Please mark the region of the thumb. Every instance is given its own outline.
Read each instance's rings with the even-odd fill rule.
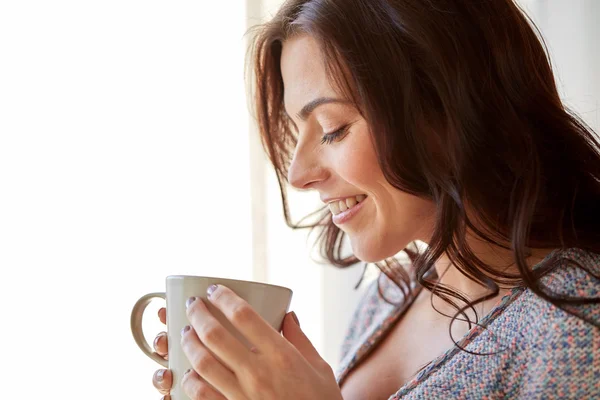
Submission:
[[[294,312],[290,312],[285,317],[283,323],[283,335],[290,343],[296,347],[296,348],[313,367],[318,367],[323,360],[306,335],[303,333],[297,320],[297,316]]]

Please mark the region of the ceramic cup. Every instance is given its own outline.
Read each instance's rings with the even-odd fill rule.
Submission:
[[[180,343],[181,338],[180,333],[184,326],[189,325],[185,304],[188,298],[193,296],[206,299],[207,288],[213,284],[220,284],[229,288],[251,305],[253,309],[275,329],[280,332],[283,319],[288,311],[292,296],[292,291],[284,287],[263,283],[219,278],[215,277],[189,276],[179,276],[175,275],[166,277],[166,292],[150,293],[143,296],[134,305],[131,316],[131,331],[138,346],[145,354],[163,367],[171,370],[173,375],[173,383],[171,393],[171,400],[189,400],[181,388],[181,378],[186,370],[192,367],[183,352]],[[142,317],[147,306],[154,298],[161,298],[166,300],[167,314],[168,361],[154,352],[145,339],[142,329]],[[248,347],[251,345],[245,339],[217,308],[207,301],[207,306],[210,311],[234,336]]]

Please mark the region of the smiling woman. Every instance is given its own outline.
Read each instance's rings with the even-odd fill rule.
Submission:
[[[296,189],[317,189],[323,202],[329,205],[332,214],[331,221],[349,235],[354,255],[362,261],[377,262],[398,252],[398,243],[407,243],[414,240],[415,228],[434,214],[433,202],[396,189],[388,182],[378,164],[378,159],[366,119],[348,99],[336,100],[344,93],[331,86],[318,43],[310,35],[299,35],[287,40],[281,54],[281,68],[284,85],[284,105],[287,110],[302,110],[297,113],[291,112],[284,115],[296,115],[301,118],[290,118],[289,122],[294,129],[296,141],[295,152],[287,170],[287,179]],[[351,208],[354,198],[358,204]],[[304,58],[306,62],[297,62]]]
[[[317,191],[326,205],[313,227],[319,231],[322,254],[331,264],[343,267],[363,261],[376,263],[386,275],[366,295],[356,313],[344,347],[344,359],[337,376],[345,399],[416,398],[456,398],[554,396],[556,387],[567,396],[600,396],[588,371],[600,363],[596,344],[600,338],[600,280],[600,146],[594,132],[561,102],[544,45],[533,24],[511,0],[477,2],[462,0],[340,1],[296,0],[286,1],[274,18],[258,29],[254,49],[255,99],[262,140],[278,176],[288,225],[299,227],[290,220],[286,198],[286,185]],[[391,306],[382,300],[400,287],[401,301]],[[477,379],[460,372],[454,365],[472,365]],[[403,251],[412,262],[404,266],[393,257]],[[353,252],[346,256],[341,250],[347,235]],[[576,381],[566,370],[579,367]],[[585,354],[587,362],[579,364],[578,355]],[[416,241],[428,244],[417,252]],[[572,343],[555,352],[558,343]],[[586,339],[574,344],[574,335]],[[542,323],[536,315],[548,316]],[[550,333],[544,344],[538,340]]]

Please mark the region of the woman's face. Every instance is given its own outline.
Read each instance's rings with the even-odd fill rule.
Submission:
[[[366,121],[353,106],[349,103],[331,86],[326,74],[323,59],[316,41],[306,34],[288,40],[284,43],[281,61],[285,98],[285,109],[297,128],[298,142],[289,171],[288,179],[295,188],[317,190],[323,202],[329,205],[334,223],[349,236],[354,254],[363,261],[374,262],[394,255],[405,248],[407,244],[416,239],[427,241],[431,233],[434,209],[434,203],[397,190],[387,182],[379,166]]]

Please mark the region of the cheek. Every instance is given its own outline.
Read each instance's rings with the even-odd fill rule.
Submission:
[[[420,240],[427,242],[431,235],[433,224],[432,216],[434,215],[435,207],[433,203],[419,199],[407,194],[402,193],[394,195],[385,196],[384,200],[380,199],[372,213],[368,215],[369,219],[356,230],[349,232],[349,236],[354,254],[362,261],[375,262],[394,256],[404,249],[407,245],[415,240]]]
[[[385,232],[385,236],[392,238],[396,238],[402,241],[409,241],[420,240],[428,242],[434,225],[435,204],[431,201],[416,197],[406,193],[400,192],[393,195],[389,206],[382,210],[382,228]]]
[[[383,178],[383,174],[379,166],[375,152],[367,132],[361,131],[347,137],[347,143],[344,143],[344,149],[338,161],[339,168],[338,172],[343,179],[352,184],[360,188],[367,189],[375,182],[379,182]]]
[[[380,179],[381,173],[376,163],[375,165],[359,161],[358,159],[350,159],[349,161],[345,161],[341,167],[339,173],[342,178],[349,183],[357,188],[362,189],[363,192],[370,192],[368,194],[372,194],[373,182]]]

